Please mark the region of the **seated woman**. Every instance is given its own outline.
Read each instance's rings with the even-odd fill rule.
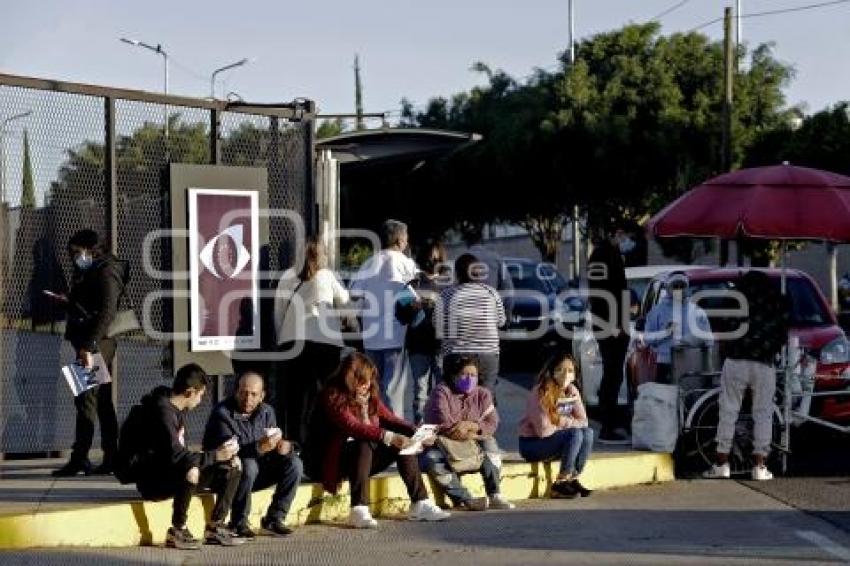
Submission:
[[[592,493],[579,482],[579,477],[585,466],[593,445],[593,430],[589,427],[585,408],[579,391],[575,384],[576,373],[573,359],[567,354],[559,354],[547,361],[528,397],[525,415],[519,424],[519,450],[522,457],[529,462],[561,460],[559,473],[551,488],[552,497],[563,498],[587,497]]]
[[[439,441],[422,456],[422,466],[429,475],[445,492],[456,508],[483,512],[486,508],[511,509],[515,506],[500,494],[500,453],[494,435],[499,423],[499,417],[494,405],[492,393],[484,387],[478,385],[478,360],[474,355],[454,354],[444,358],[444,381],[435,388],[425,408],[425,423],[439,425],[438,434],[453,441],[477,443],[478,449],[466,458],[476,464],[481,460],[478,469],[468,467],[468,471],[477,471],[483,478],[487,497],[473,498],[467,489],[463,487],[452,464],[447,443]]]
[[[429,495],[422,478],[416,455],[400,455],[399,451],[410,444],[410,437],[414,431],[413,425],[394,415],[380,399],[377,367],[364,354],[354,353],[344,359],[321,393],[313,418],[309,437],[303,458],[308,475],[315,480],[320,478],[326,491],[336,493],[343,479],[347,478],[350,482],[351,502],[350,524],[357,528],[377,528],[377,523],[369,512],[369,478],[396,462],[398,472],[405,484],[411,501],[409,519],[419,521],[441,521],[451,516],[429,500]]]

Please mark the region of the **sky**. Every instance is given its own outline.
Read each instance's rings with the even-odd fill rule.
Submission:
[[[3,0],[3,23],[0,38],[0,72],[154,91],[163,89],[162,60],[158,55],[117,41],[122,36],[162,45],[171,56],[170,92],[199,97],[209,96],[209,74],[216,68],[245,57],[254,58],[248,66],[223,74],[216,93],[221,97],[232,90],[250,102],[288,101],[300,96],[316,100],[321,112],[353,112],[353,54],[361,57],[366,112],[397,111],[403,96],[422,106],[435,95],[449,96],[483,81],[469,66],[477,60],[520,77],[530,74],[535,67],[553,68],[568,38],[567,0],[429,0],[425,2],[377,0],[307,2],[243,0],[239,2],[181,0],[130,2],[115,0]],[[746,43],[776,42],[775,56],[794,65],[798,74],[787,91],[789,104],[804,102],[812,112],[850,96],[850,2],[797,13],[744,19],[742,32]],[[634,22],[644,22],[676,4],[679,0],[575,0],[575,30],[579,38]],[[685,31],[723,14],[723,8],[734,0],[690,0],[663,18],[663,32]],[[815,3],[819,0],[742,0],[744,14]],[[716,39],[722,36],[722,25],[717,23],[702,30]]]

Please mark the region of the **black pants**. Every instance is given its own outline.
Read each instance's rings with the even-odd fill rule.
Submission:
[[[354,440],[346,443],[343,449],[341,464],[343,471],[349,479],[351,496],[351,506],[368,505],[369,501],[369,477],[384,470],[393,462],[397,463],[398,472],[406,486],[410,499],[414,503],[428,498],[428,492],[422,480],[422,476],[416,455],[401,456],[397,449],[388,447],[381,443]]]
[[[603,373],[599,390],[599,403],[601,424],[604,429],[612,429],[617,426],[618,403],[619,392],[623,382],[623,365],[628,344],[628,336],[622,332],[619,336],[606,338],[599,341],[599,348],[603,363]]]
[[[217,525],[223,523],[229,512],[241,477],[241,469],[233,467],[229,462],[211,465],[201,469],[198,485],[192,484],[186,480],[186,473],[183,468],[166,470],[151,468],[139,473],[143,479],[138,482],[137,487],[144,500],[159,501],[173,497],[172,525],[178,528],[186,525],[189,506],[193,495],[210,490],[217,496],[211,517],[211,523]]]
[[[303,446],[307,439],[307,434],[311,416],[320,390],[327,379],[339,366],[341,350],[338,346],[310,341],[305,341],[301,352],[297,357],[282,364],[277,380],[277,406],[278,422],[283,423],[285,437]],[[285,350],[292,348],[293,343],[286,343],[280,347]]]
[[[87,461],[93,441],[96,420],[100,421],[101,435],[101,444],[104,455],[104,463],[110,464],[117,452],[118,432],[118,423],[115,409],[112,398],[112,384],[108,383],[92,388],[73,399],[76,409],[76,418],[75,439],[72,451],[72,461],[79,462]],[[104,339],[99,342],[100,352],[103,356],[107,366],[111,368],[117,343],[111,339]]]

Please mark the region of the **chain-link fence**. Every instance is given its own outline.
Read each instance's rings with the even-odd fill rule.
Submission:
[[[149,294],[168,289],[169,282],[153,277],[143,267],[143,247],[150,232],[169,228],[168,163],[182,163],[260,166],[268,168],[270,209],[287,209],[301,216],[309,231],[313,224],[313,135],[314,105],[308,101],[272,106],[230,105],[225,102],[185,98],[0,75],[0,365],[0,453],[31,453],[69,449],[73,441],[75,412],[71,395],[58,369],[73,359],[73,352],[62,336],[65,313],[41,291],[67,292],[72,277],[66,242],[75,231],[89,227],[99,232],[132,267],[128,293],[137,310]],[[170,378],[169,344],[138,333],[120,338],[116,363],[119,419],[149,390]],[[289,265],[295,232],[289,220],[273,215],[270,220],[269,265],[273,273]],[[172,240],[156,237],[149,242],[153,268],[170,271]],[[153,327],[166,332],[172,325],[170,301],[156,301],[152,309]],[[188,427],[197,435],[202,429],[203,409]]]

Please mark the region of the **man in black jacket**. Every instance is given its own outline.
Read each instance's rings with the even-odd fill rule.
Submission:
[[[93,355],[100,352],[109,368],[114,356],[116,344],[114,339],[107,337],[108,328],[116,316],[119,298],[124,288],[126,277],[124,264],[108,253],[96,232],[87,229],[75,233],[69,241],[68,251],[73,263],[73,279],[69,297],[59,297],[67,306],[68,313],[65,337],[71,344],[81,365],[90,369],[93,365]],[[80,473],[88,474],[92,472],[88,454],[92,444],[96,418],[100,421],[103,455],[103,463],[93,471],[97,474],[111,474],[117,448],[118,424],[112,397],[112,383],[106,383],[90,389],[75,397],[76,417],[75,440],[71,457],[67,464],[52,473],[58,477],[74,476]]]
[[[216,493],[216,502],[205,530],[205,543],[229,546],[242,543],[243,539],[233,536],[224,524],[241,477],[241,463],[237,455],[238,445],[232,438],[211,449],[196,453],[186,447],[185,414],[200,404],[210,380],[204,370],[195,364],[188,364],[177,371],[172,388],[159,386],[141,400],[141,422],[137,425],[142,432],[136,439],[133,475],[140,493],[145,500],[161,500],[174,497],[172,527],[167,531],[166,546],[182,549],[194,549],[199,547],[199,541],[194,538],[186,526],[188,510],[191,498],[197,492],[210,489]],[[126,435],[122,429],[122,444]],[[127,448],[122,445],[122,453]]]
[[[213,410],[207,425],[203,444],[205,449],[210,449],[233,437],[238,439],[240,457],[243,470],[240,483],[233,501],[230,526],[238,536],[250,539],[256,536],[249,523],[252,492],[276,486],[272,501],[265,515],[261,520],[261,527],[271,533],[284,536],[293,532],[283,524],[303,475],[303,466],[290,441],[283,439],[281,430],[277,427],[274,409],[263,401],[265,395],[263,378],[256,373],[248,372],[239,377],[234,395],[218,404]]]

